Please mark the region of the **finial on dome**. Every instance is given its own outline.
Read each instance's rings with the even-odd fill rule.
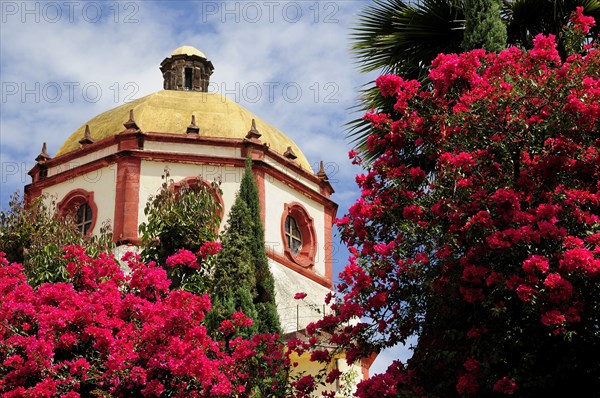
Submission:
[[[328,177],[326,173],[325,173],[323,161],[321,159],[320,164],[319,171],[316,173],[317,177],[323,181],[328,181]]]
[[[288,146],[286,151],[285,151],[283,155],[288,158],[292,160],[296,159],[297,157],[293,150],[291,146]]]
[[[90,129],[88,124],[86,124],[84,135],[84,137],[78,142],[83,146],[88,145],[94,143],[94,141],[91,137],[91,134]]]
[[[44,142],[40,153],[35,159],[37,163],[42,163],[50,159],[52,159],[51,158],[47,152],[47,147],[46,142]]]
[[[196,124],[196,120],[195,115],[192,115],[191,119],[191,123],[187,128],[186,133],[189,134],[199,134],[200,129],[199,128]]]
[[[258,139],[260,138],[262,134],[257,130],[256,125],[255,119],[253,118],[251,123],[251,127],[249,131],[247,132],[246,137],[248,139]]]
[[[134,119],[134,115],[133,110],[132,108],[129,113],[129,119],[128,121],[124,123],[124,127],[129,130],[130,129],[140,130],[136,123]]]

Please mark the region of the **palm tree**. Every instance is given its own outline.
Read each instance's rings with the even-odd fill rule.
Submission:
[[[354,43],[352,48],[361,64],[360,71],[365,72],[380,70],[384,73],[393,73],[416,79],[424,77],[428,65],[441,52],[450,53],[458,50],[463,37],[462,28],[464,21],[462,2],[442,0],[429,0],[413,5],[403,0],[374,0],[374,4],[364,10],[352,35]]]
[[[353,43],[352,49],[355,54],[361,72],[379,71],[383,74],[396,74],[408,79],[426,80],[429,66],[438,53],[452,53],[460,51],[460,46],[463,39],[464,11],[462,0],[426,0],[413,5],[404,0],[374,0],[374,4],[366,8],[358,19],[358,24],[351,36]],[[366,150],[366,141],[371,132],[370,125],[361,119],[356,119],[348,123],[349,131],[348,137],[353,145],[359,150],[367,161],[376,157],[377,152],[370,153]],[[361,93],[361,103],[354,108],[361,114],[366,110],[373,109],[389,110],[393,104],[387,103],[378,95],[378,91],[371,82]]]
[[[430,62],[440,53],[456,53],[464,51],[461,45],[463,40],[465,24],[465,0],[417,0],[414,4],[407,0],[375,0],[361,14],[351,36],[353,43],[352,48],[361,72],[378,71],[382,74],[393,73],[408,79],[417,79],[426,83]],[[597,23],[590,33],[590,41],[599,41],[600,25],[600,0],[503,0],[501,17],[507,28],[507,45],[531,48],[534,37],[539,33],[556,35],[559,39],[559,49],[564,54],[560,32],[577,6],[584,6],[584,14],[594,16]],[[377,156],[379,152],[369,153],[366,149],[366,141],[371,132],[370,125],[361,119],[356,119],[348,123],[348,137],[353,146],[361,153],[367,162]],[[361,113],[370,109],[391,110],[390,105],[381,100],[371,82],[362,92],[360,104],[354,108]]]

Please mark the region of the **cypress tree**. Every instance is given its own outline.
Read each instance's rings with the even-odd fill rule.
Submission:
[[[225,230],[221,235],[222,250],[216,258],[213,274],[211,294],[212,309],[207,313],[205,323],[210,334],[224,338],[227,349],[231,349],[230,344],[231,340],[239,336],[250,339],[258,333],[279,333],[279,322],[274,301],[265,305],[261,303],[255,304],[257,282],[255,268],[257,262],[253,249],[256,245],[256,228],[252,213],[239,191],[231,209]],[[253,362],[261,376],[248,381],[248,386],[251,397],[264,397],[285,398],[287,390],[283,387],[273,390],[273,385],[287,386],[287,372],[285,367],[277,368],[279,362],[272,363],[264,358],[273,354],[264,350],[269,348],[264,347],[257,349]],[[224,320],[232,320],[232,313],[240,311],[254,320],[253,326],[239,328],[232,334],[225,335],[219,328]],[[265,309],[272,310],[271,317],[265,317]],[[274,284],[272,276],[269,272],[272,289]],[[266,254],[262,245],[266,266]],[[271,323],[265,323],[264,319],[269,319]],[[258,221],[262,230],[262,224],[259,217]],[[275,349],[284,349],[283,345]]]
[[[261,218],[260,206],[258,190],[252,171],[252,160],[247,158],[245,164],[245,170],[241,182],[239,196],[247,205],[249,209],[252,222],[253,231],[250,235],[251,241],[249,246],[251,254],[250,255],[255,278],[255,292],[254,303],[258,314],[257,325],[259,333],[281,333],[281,328],[276,306],[275,297],[274,279],[269,267],[265,246],[264,235],[264,227]]]
[[[255,278],[252,267],[251,247],[251,236],[253,232],[253,222],[248,207],[238,194],[230,212],[226,228],[221,237],[222,249],[217,258],[214,269],[211,296],[213,308],[207,315],[207,326],[209,330],[216,331],[223,320],[230,319],[234,312],[240,311],[254,320],[253,326],[246,328],[240,334],[248,338],[257,332],[257,311],[253,301],[255,284]]]
[[[465,28],[464,37],[461,46],[467,51],[478,48],[482,48],[491,52],[498,52],[506,48],[507,38],[507,34],[506,27],[500,16],[500,10],[501,6],[499,0],[465,0]]]

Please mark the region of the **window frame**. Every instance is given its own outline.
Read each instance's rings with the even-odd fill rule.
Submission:
[[[84,227],[81,231],[84,236],[91,236],[96,225],[98,210],[94,200],[94,193],[81,189],[75,189],[66,194],[64,198],[59,202],[57,204],[57,208],[59,215],[63,217],[74,216],[78,228],[81,223],[78,222],[77,213],[82,205],[85,204],[90,208],[92,214],[90,224],[87,231],[83,233]],[[85,221],[82,225],[88,224]]]
[[[316,249],[317,244],[316,233],[314,226],[314,220],[309,214],[307,210],[299,202],[293,202],[284,204],[284,210],[281,219],[281,233],[284,249],[285,257],[304,268],[314,268]],[[288,243],[286,225],[286,221],[288,217],[293,218],[296,223],[300,233],[302,243],[301,247],[296,254]]]

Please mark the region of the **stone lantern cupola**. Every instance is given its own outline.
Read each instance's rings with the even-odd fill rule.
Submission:
[[[163,75],[165,90],[207,92],[210,77],[214,69],[212,62],[208,60],[202,52],[191,46],[182,46],[175,50],[170,57],[165,58],[160,65],[160,69]]]

